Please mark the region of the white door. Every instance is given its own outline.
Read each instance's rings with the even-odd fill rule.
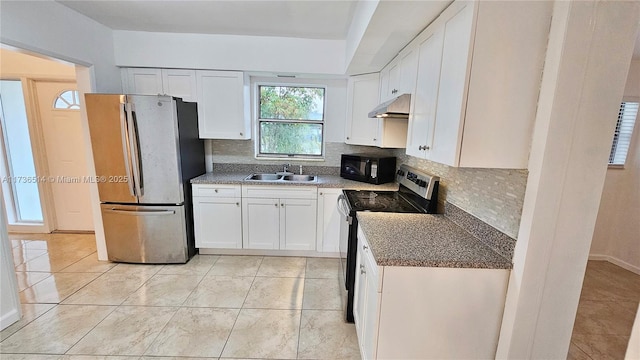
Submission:
[[[85,155],[85,146],[80,116],[78,95],[75,83],[55,82],[40,82],[36,83],[36,96],[45,145],[45,151],[49,170],[48,175],[53,197],[56,222],[55,229],[71,231],[78,230],[94,230],[90,200],[89,184],[83,181],[88,173]]]

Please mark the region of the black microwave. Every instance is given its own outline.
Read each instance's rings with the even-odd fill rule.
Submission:
[[[381,184],[395,181],[396,167],[396,157],[386,157],[363,154],[343,154],[341,158],[341,165],[340,176],[343,178],[363,182],[374,184]]]

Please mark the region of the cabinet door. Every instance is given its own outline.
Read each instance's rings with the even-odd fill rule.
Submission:
[[[314,250],[316,246],[317,200],[297,199],[280,199],[280,250]]]
[[[418,49],[414,49],[402,55],[400,69],[399,91],[396,95],[406,94],[404,93],[414,94],[415,92],[418,64]]]
[[[370,252],[365,251],[361,260],[366,281],[366,287],[362,290],[366,292],[363,300],[364,302],[363,306],[364,310],[362,314],[364,328],[362,329],[364,357],[366,359],[376,359],[377,347],[378,331],[381,297],[381,293],[378,292],[378,283],[377,266]]]
[[[131,68],[127,68],[122,71],[126,71],[127,85],[127,92],[131,94],[153,95],[164,94],[162,80],[161,69]]]
[[[280,221],[280,204],[278,199],[248,198],[243,198],[242,204],[243,220],[243,248],[250,249],[279,249]]]
[[[219,139],[250,139],[250,115],[245,110],[246,89],[244,83],[244,76],[242,72],[224,71],[196,71],[196,76],[198,104],[198,121],[200,138]]]
[[[337,203],[338,198],[342,193],[342,189],[326,189],[320,188],[318,194],[318,212],[317,237],[317,243],[316,250],[320,252],[324,252],[339,253],[339,241],[342,222],[340,213],[338,212]]]
[[[438,30],[419,45],[417,50],[418,56],[418,61],[417,78],[414,99],[412,99],[412,108],[408,124],[408,132],[406,152],[409,155],[425,158],[432,145],[433,128],[435,124],[436,109],[438,97],[438,89],[440,77],[441,60],[444,31]]]
[[[467,4],[462,10],[446,21],[444,28],[444,36],[441,68],[433,142],[427,158],[434,161],[452,166],[458,165],[462,136],[464,109],[464,102],[467,92],[467,76],[470,64],[469,57],[471,31],[473,16],[473,4]]]
[[[348,86],[347,111],[347,119],[345,131],[346,137],[345,141],[347,144],[375,146],[378,139],[378,125],[379,119],[375,118],[369,118],[368,113],[378,105],[379,74],[368,74],[366,75],[353,76],[349,78]]]
[[[242,215],[240,202],[241,198],[222,198],[194,197],[193,208],[194,206],[194,220],[195,242],[197,248],[215,248],[238,249],[242,248]]]
[[[355,273],[354,292],[353,311],[356,330],[361,352],[364,356],[364,315],[367,291],[366,290],[367,283],[366,276],[366,272],[364,269],[363,259],[361,246],[361,242],[359,242],[356,254],[356,266]],[[368,359],[366,356],[362,358]]]
[[[401,95],[400,92],[401,65],[401,60],[396,60],[389,65],[389,73],[387,89],[387,93],[385,99],[387,100],[395,97]]]
[[[196,83],[195,70],[169,69],[162,69],[162,80],[164,93],[176,97],[182,98],[183,101],[192,102],[197,102],[196,91]]]

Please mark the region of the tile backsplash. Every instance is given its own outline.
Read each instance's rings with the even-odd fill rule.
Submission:
[[[390,156],[394,156],[395,149],[382,149],[377,147],[348,145],[344,143],[330,142],[325,142],[325,157],[324,161],[302,161],[294,159],[284,159],[270,160],[256,159],[254,155],[254,140],[205,140],[210,142],[212,150],[212,158],[214,163],[264,164],[269,165],[279,165],[285,163],[291,163],[292,165],[315,166],[323,166],[340,167],[340,156],[344,153],[365,153]]]
[[[439,193],[440,213],[445,200],[469,213],[513,238],[517,238],[528,174],[528,170],[500,169],[456,168],[406,155],[404,149],[383,149],[365,146],[357,146],[328,141],[325,145],[325,161],[301,161],[284,159],[272,160],[255,159],[254,154],[254,140],[207,140],[212,153],[207,156],[215,164],[245,164],[280,165],[286,162],[293,165],[335,167],[340,167],[340,155],[344,153],[366,153],[391,156],[397,156],[398,164],[404,163],[441,178]]]
[[[399,163],[404,163],[441,178],[439,190],[439,209],[445,200],[471,214],[513,238],[517,238],[528,174],[528,170],[515,169],[456,168],[407,155],[400,149],[395,152]]]

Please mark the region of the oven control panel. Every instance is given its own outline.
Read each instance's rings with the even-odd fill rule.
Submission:
[[[403,185],[426,199],[430,200],[436,183],[439,182],[439,177],[425,173],[409,166],[402,164],[396,174],[396,179],[399,184]]]

